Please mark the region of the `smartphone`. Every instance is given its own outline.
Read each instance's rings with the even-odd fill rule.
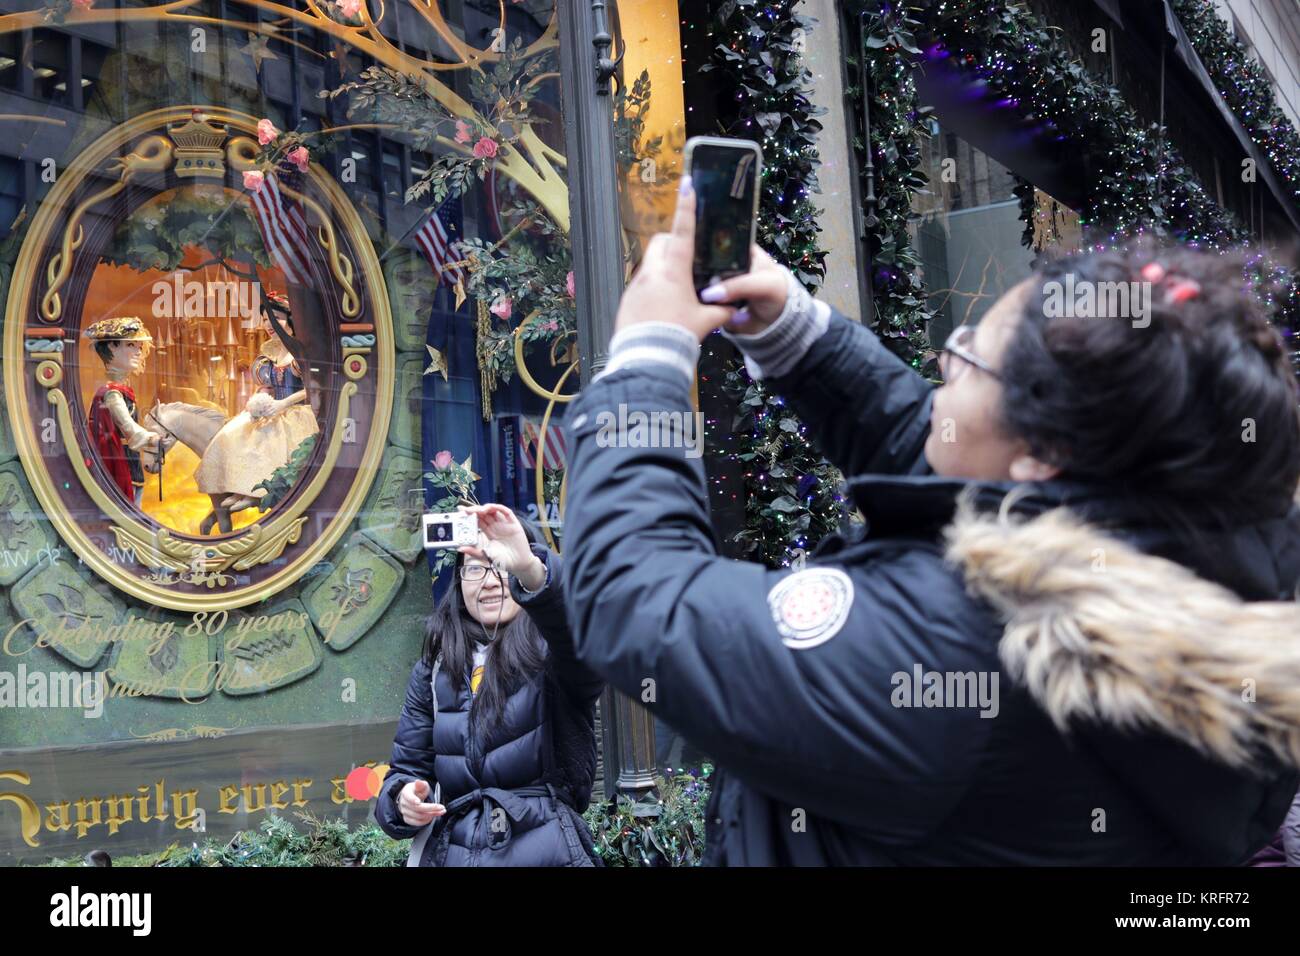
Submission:
[[[476,515],[457,512],[439,512],[423,514],[424,545],[428,549],[458,548],[464,546],[472,546],[478,543],[478,521]]]
[[[694,280],[697,293],[715,282],[750,271],[752,247],[756,238],[759,188],[762,166],[762,150],[758,143],[746,140],[693,136],[685,145],[684,166],[696,196],[696,222],[694,264]]]

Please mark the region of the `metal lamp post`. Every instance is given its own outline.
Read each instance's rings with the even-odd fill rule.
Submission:
[[[564,119],[569,178],[579,346],[582,358],[581,377],[584,386],[604,365],[623,286],[623,240],[619,209],[617,166],[610,81],[616,77],[621,57],[610,59],[613,43],[608,0],[560,4],[560,54],[564,96]],[[607,688],[601,699],[605,794],[611,797],[616,790],[637,794],[654,788],[655,767],[655,728],[651,714],[622,694]]]

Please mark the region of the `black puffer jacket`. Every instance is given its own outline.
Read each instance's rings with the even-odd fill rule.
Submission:
[[[374,810],[379,827],[396,839],[415,838],[412,865],[433,866],[590,866],[598,864],[581,812],[588,806],[596,765],[594,710],[604,682],[575,658],[562,598],[562,561],[548,550],[534,546],[534,552],[548,564],[548,586],[528,599],[511,579],[512,594],[536,624],[549,646],[545,668],[511,694],[499,726],[487,733],[470,727],[471,694],[467,672],[458,693],[445,672],[436,677],[437,713],[433,709],[433,665],[421,659],[413,669],[394,742],[390,765]],[[424,829],[404,823],[396,802],[402,787],[415,779],[426,780],[448,812]]]
[[[1300,779],[1300,609],[1293,601],[1300,576],[1300,508],[1224,532],[1188,538],[1157,522],[1149,503],[1102,488],[1048,481],[1025,488],[950,480],[930,474],[922,451],[930,428],[930,387],[863,327],[838,316],[787,376],[773,382],[846,475],[870,530],[863,540],[831,539],[801,572],[720,558],[709,522],[705,470],[684,449],[604,442],[600,429],[637,413],[691,415],[689,382],[665,365],[618,370],[592,382],[569,408],[566,431],[573,449],[566,521],[569,607],[580,657],[626,694],[655,682],[654,712],[718,761],[722,773],[708,813],[708,861],[718,864],[927,864],[1223,865],[1242,863],[1278,829]]]

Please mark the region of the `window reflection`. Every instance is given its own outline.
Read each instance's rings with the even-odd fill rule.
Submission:
[[[923,170],[929,178],[929,187],[915,192],[911,208],[918,218],[909,228],[921,260],[921,275],[934,316],[929,327],[931,343],[940,346],[956,325],[976,323],[1002,294],[1030,275],[1035,253],[1057,254],[1077,247],[1080,235],[1077,214],[1039,190],[1035,190],[1035,246],[1030,250],[1022,245],[1021,203],[1014,191],[1019,182],[1015,174],[992,157],[940,125],[932,118],[928,137],[922,137]]]

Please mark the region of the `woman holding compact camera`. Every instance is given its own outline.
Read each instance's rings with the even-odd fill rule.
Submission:
[[[480,529],[479,547],[461,547],[455,566],[457,579],[431,616],[421,657],[412,672],[387,773],[375,808],[377,823],[391,837],[414,839],[408,866],[600,866],[580,814],[588,805],[596,767],[594,710],[604,682],[576,659],[562,596],[562,563],[506,506],[490,504],[461,509],[477,517]]]

